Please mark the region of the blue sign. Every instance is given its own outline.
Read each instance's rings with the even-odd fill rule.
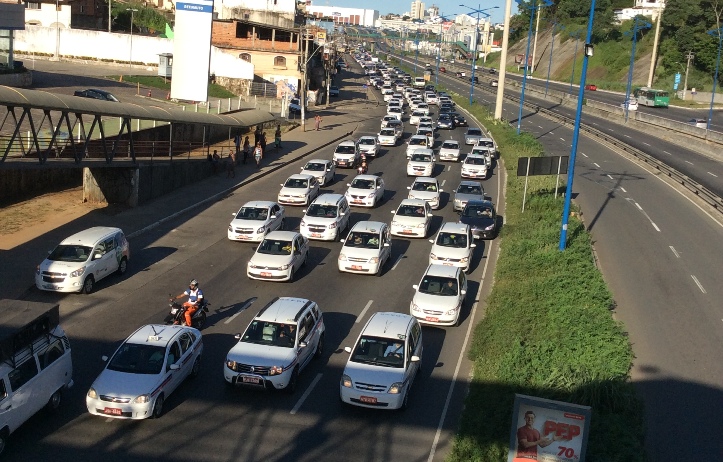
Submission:
[[[674,81],[674,85],[673,89],[677,91],[678,89],[679,83],[677,80],[675,83]]]
[[[674,82],[676,85],[680,83],[681,79],[681,75],[680,73],[676,73],[674,78]]]

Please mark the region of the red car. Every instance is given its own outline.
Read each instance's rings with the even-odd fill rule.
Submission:
[[[592,84],[586,84],[584,88],[585,90],[596,91],[597,89],[596,85]]]
[[[439,70],[440,72],[445,73],[446,73],[446,68],[444,67],[440,67]]]

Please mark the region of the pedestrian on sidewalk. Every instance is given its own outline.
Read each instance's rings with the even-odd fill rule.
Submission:
[[[266,151],[267,141],[266,134],[264,131],[261,135],[260,140],[260,144],[263,152],[265,153]]]
[[[277,128],[275,134],[275,147],[276,149],[280,149],[281,147],[281,131],[280,124],[277,124]]]
[[[227,178],[231,177],[235,178],[236,154],[235,152],[232,148],[229,152],[227,166]]]
[[[254,151],[254,160],[255,158],[257,164],[257,168],[260,168],[260,162],[263,157],[263,150],[259,141],[255,146]]]
[[[234,138],[235,150],[237,159],[240,153],[242,137],[238,131]]]
[[[216,150],[213,151],[212,162],[212,166],[213,174],[217,176],[218,171],[218,167],[220,162],[220,157]]]
[[[243,147],[243,164],[246,164],[248,156],[249,156],[251,152],[251,148],[249,138],[250,137],[246,136],[245,139]]]
[[[322,120],[322,119],[317,113],[314,118],[315,122],[315,130],[318,131],[320,130],[320,124]]]
[[[261,138],[262,131],[260,125],[257,125],[256,129],[254,133],[254,146],[258,143],[260,142]]]

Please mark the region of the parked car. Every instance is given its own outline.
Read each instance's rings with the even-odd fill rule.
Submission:
[[[597,90],[597,86],[594,84],[588,84],[583,88],[586,90],[592,91],[596,91]]]
[[[707,128],[707,119],[706,119],[695,118],[688,121],[688,124],[694,126],[698,128]]]
[[[74,92],[74,96],[96,99],[106,101],[117,102],[121,102],[114,95],[109,92],[103,90],[95,89],[88,89],[84,90],[79,90]]]
[[[289,104],[288,109],[290,113],[300,113],[301,111],[301,103],[299,98],[293,98],[289,100]]]
[[[627,105],[627,111],[636,111],[638,108],[638,102],[634,99],[630,99],[626,100],[621,103],[621,108],[625,109]]]

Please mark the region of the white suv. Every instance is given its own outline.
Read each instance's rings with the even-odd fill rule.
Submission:
[[[349,227],[350,210],[346,199],[343,195],[335,194],[322,194],[304,212],[305,214],[301,221],[300,227],[300,231],[302,235],[310,239],[327,240],[336,240],[340,239],[342,231]]]
[[[262,309],[251,322],[244,333],[235,336],[240,340],[228,353],[224,365],[224,378],[229,384],[271,389],[283,389],[291,394],[295,391],[299,374],[309,363],[312,358],[321,356],[323,351],[325,327],[321,310],[315,302],[301,298],[281,297],[273,300]]]
[[[349,347],[343,349],[350,354],[340,382],[340,399],[345,403],[363,407],[385,409],[403,409],[407,407],[410,390],[421,364],[423,350],[422,331],[418,321],[412,316],[395,312],[379,312],[372,315],[362,330],[353,348]]]
[[[336,167],[341,167],[354,168],[358,165],[360,158],[360,151],[354,140],[345,140],[338,145],[335,150],[333,156],[333,162]]]

